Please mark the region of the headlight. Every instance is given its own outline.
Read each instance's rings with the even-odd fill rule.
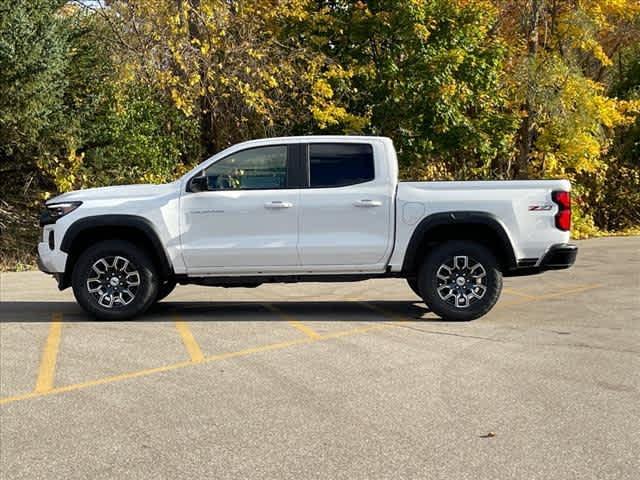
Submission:
[[[68,202],[52,204],[46,205],[46,210],[42,212],[40,219],[40,225],[42,226],[55,223],[58,219],[64,216],[78,208],[83,202],[77,201],[75,202]]]

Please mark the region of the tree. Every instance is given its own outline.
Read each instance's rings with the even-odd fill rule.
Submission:
[[[603,158],[609,147],[613,130],[617,127],[631,124],[638,104],[607,97],[605,78],[614,54],[635,38],[628,30],[640,13],[640,4],[633,0],[516,0],[496,2],[501,10],[501,33],[511,47],[512,58],[509,81],[515,105],[519,105],[520,124],[517,140],[518,153],[512,174],[519,179],[533,176],[563,176],[595,171],[603,167]]]
[[[122,56],[134,74],[167,92],[181,112],[199,119],[202,145],[206,153],[213,153],[233,143],[251,138],[284,134],[297,130],[307,131],[342,121],[354,120],[334,101],[324,79],[342,75],[340,67],[329,63],[325,55],[307,47],[300,37],[287,35],[294,26],[308,17],[307,2],[303,0],[269,1],[180,0],[176,1],[140,0],[135,2],[112,1],[108,13],[122,37]]]
[[[491,28],[498,14],[491,4],[481,1],[408,1],[385,0],[368,2],[322,1],[316,2],[316,15],[325,16],[325,21],[315,21],[314,38],[321,38],[325,52],[350,75],[348,111],[369,120],[368,132],[392,137],[398,149],[403,170],[415,176],[484,177],[499,172],[499,165],[510,153],[513,119],[507,109],[505,95],[498,89],[506,50]]]
[[[18,191],[34,181],[38,182],[36,164],[37,159],[41,156],[55,155],[65,143],[64,110],[64,93],[67,83],[64,73],[69,42],[64,19],[57,14],[64,1],[40,0],[18,0],[14,2],[3,2],[0,7],[0,173],[6,178],[12,178],[12,182],[3,182],[3,198],[11,191]]]

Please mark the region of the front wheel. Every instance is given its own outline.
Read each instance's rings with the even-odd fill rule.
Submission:
[[[496,303],[502,290],[502,275],[495,257],[490,250],[478,243],[469,241],[453,241],[436,246],[428,255],[419,273],[419,289],[425,301],[435,313],[445,320],[458,321],[468,321],[481,317],[490,311]]]
[[[175,288],[177,284],[174,278],[166,281],[159,286],[158,293],[155,302],[158,302],[162,300],[172,293]]]
[[[101,320],[123,320],[131,318],[146,311],[157,297],[159,285],[159,281],[154,264],[146,253],[130,242],[113,240],[101,242],[90,247],[81,254],[74,266],[72,277],[73,292],[78,302],[88,313]]]
[[[408,285],[410,288],[417,296],[422,297],[422,294],[421,294],[419,289],[418,278],[407,278],[406,280]]]

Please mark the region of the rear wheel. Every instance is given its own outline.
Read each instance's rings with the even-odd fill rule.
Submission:
[[[471,241],[453,241],[436,246],[425,260],[418,277],[419,289],[425,301],[435,313],[445,320],[460,321],[468,321],[481,317],[491,310],[497,301],[502,289],[502,277],[497,261],[491,251],[482,245]]]
[[[74,294],[79,304],[90,314],[101,320],[124,320],[143,313],[153,302],[158,295],[159,282],[155,266],[147,254],[130,242],[113,240],[101,242],[88,248],[79,257],[72,272],[72,283]]]

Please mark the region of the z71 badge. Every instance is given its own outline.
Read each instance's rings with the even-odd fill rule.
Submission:
[[[534,205],[529,205],[528,210],[531,211],[547,211],[552,209],[554,207],[550,204],[532,204]]]

